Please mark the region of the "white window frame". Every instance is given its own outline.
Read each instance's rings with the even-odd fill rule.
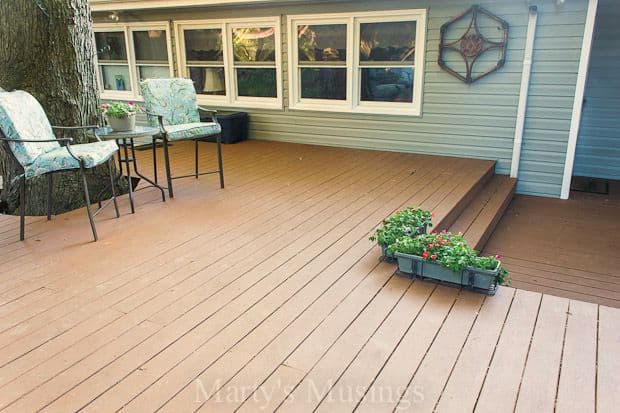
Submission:
[[[297,110],[328,111],[333,112],[391,114],[401,115],[420,116],[423,97],[424,69],[426,46],[426,36],[427,14],[426,9],[408,9],[377,12],[290,15],[287,19],[288,46],[289,108]],[[416,20],[416,45],[413,65],[414,69],[413,103],[395,102],[365,102],[360,100],[361,74],[361,67],[359,55],[360,31],[360,23],[410,21]],[[300,93],[301,89],[300,68],[298,60],[298,47],[297,28],[300,24],[304,25],[347,24],[347,100],[311,99],[301,97]],[[403,64],[404,68],[412,65]],[[399,67],[394,64],[386,66]]]
[[[143,101],[139,89],[139,66],[136,62],[135,51],[133,37],[133,32],[137,31],[160,30],[165,31],[168,56],[168,64],[161,67],[169,66],[170,78],[174,76],[173,54],[170,29],[169,28],[168,22],[152,22],[150,23],[118,23],[98,24],[94,25],[93,32],[123,32],[125,37],[125,46],[127,55],[131,90],[125,91],[117,91],[105,90],[101,76],[97,54],[95,52],[95,59],[97,78],[100,90],[100,98],[110,100],[130,100]],[[97,47],[93,33],[93,44]],[[149,66],[159,66],[158,64],[154,64]]]
[[[239,108],[282,109],[283,105],[281,50],[281,21],[279,15],[262,18],[220,19],[178,21],[174,22],[176,38],[177,58],[179,65],[179,75],[189,79],[189,75],[185,53],[185,30],[210,29],[216,28],[222,30],[223,54],[223,63],[225,74],[225,81],[226,91],[225,95],[212,95],[198,94],[197,99],[199,104],[211,106]],[[251,66],[257,68],[267,67],[276,69],[276,98],[238,96],[235,67],[243,66],[243,64],[235,66],[232,39],[232,30],[239,27],[273,27],[275,39],[275,66],[270,64],[252,64]]]

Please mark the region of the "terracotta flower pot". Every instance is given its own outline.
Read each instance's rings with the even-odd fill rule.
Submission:
[[[111,128],[115,131],[119,132],[126,131],[130,131],[135,129],[136,119],[135,113],[130,113],[126,116],[121,118],[116,118],[107,116],[107,121]]]

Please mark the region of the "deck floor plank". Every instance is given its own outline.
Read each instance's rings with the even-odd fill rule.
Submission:
[[[224,146],[227,189],[220,190],[216,176],[175,181],[175,199],[162,203],[156,190],[136,192],[137,214],[128,214],[128,196],[120,197],[121,219],[106,211],[97,220],[100,242],[92,244],[84,208],[61,215],[49,222],[42,216],[27,219],[27,240],[19,243],[16,217],[0,216],[0,390],[0,412],[217,411],[255,412],[259,410],[384,411],[404,407],[417,411],[507,411],[555,407],[560,411],[613,411],[617,404],[620,316],[617,309],[550,296],[548,292],[600,297],[612,303],[618,298],[617,275],[598,261],[590,268],[568,267],[571,249],[562,250],[560,266],[546,261],[524,244],[528,259],[507,257],[506,262],[515,267],[516,287],[532,278],[545,278],[547,293],[541,294],[503,287],[494,298],[401,276],[392,263],[378,261],[380,250],[367,239],[383,218],[408,204],[434,210],[436,222],[455,217],[453,211],[471,197],[467,190],[487,179],[494,163],[487,161],[257,141]],[[181,143],[172,146],[173,169],[179,173],[193,169],[193,145]],[[137,153],[142,171],[151,168],[150,150]],[[215,165],[213,146],[200,152],[201,163]],[[600,242],[586,234],[583,241]]]
[[[597,339],[598,309],[595,304],[587,303],[571,300],[569,304],[568,316],[559,382],[557,400],[555,408],[557,412],[581,412],[586,413],[595,411]]]
[[[554,411],[562,356],[564,347],[565,330],[568,313],[569,300],[562,298],[545,295],[542,300],[531,345],[525,367],[515,409],[516,413],[524,412],[539,411],[547,412]]]
[[[202,318],[200,317],[204,317],[204,313],[203,315],[200,311],[196,311],[195,308],[191,315],[197,317],[200,321]],[[120,362],[117,362],[116,365],[118,365],[123,369],[127,367]],[[332,233],[328,233],[333,237],[338,234],[334,232]],[[177,312],[183,308],[184,307],[180,307],[176,309]],[[129,356],[124,356],[123,360],[130,358]],[[324,227],[318,226],[317,229],[320,230]],[[156,342],[156,338],[152,338],[151,341]],[[138,351],[134,349],[133,353],[139,353]],[[347,227],[343,226],[342,226],[344,231]],[[218,309],[219,311],[219,307],[215,307],[214,309]],[[337,215],[331,218],[337,218]],[[77,365],[74,369],[78,369]],[[145,355],[141,354],[142,358]],[[85,385],[81,387],[85,387],[88,385]],[[231,273],[235,273],[233,272],[231,271]],[[186,317],[189,318],[191,317]],[[179,330],[182,331],[184,330]],[[92,386],[91,389],[93,388]]]
[[[372,208],[379,208],[374,211],[375,217],[368,216],[354,228],[354,231],[348,233],[345,237],[349,238],[349,242],[354,241],[355,245],[344,254],[338,263],[341,266],[347,263],[344,257],[354,256],[357,260],[361,255],[352,255],[364,252],[369,248],[362,246],[367,245],[365,241],[369,235],[368,231],[371,230],[380,217],[390,213],[397,208],[407,204],[408,191],[403,192],[392,196],[392,198],[385,199],[376,202]],[[174,407],[194,397],[194,391],[187,385],[190,383],[183,383],[182,395],[174,395],[175,402],[168,404],[170,410],[174,411]],[[414,196],[427,197],[442,187],[433,187],[430,185],[426,185]],[[322,254],[330,257],[328,262],[336,258],[339,253],[331,247]],[[310,268],[314,267],[324,261],[325,257],[315,262],[312,262]],[[195,363],[185,362],[188,368],[195,369]],[[423,177],[418,175],[414,177],[412,182],[419,182]],[[153,394],[148,398],[150,403],[157,398]],[[155,392],[150,392],[147,394],[156,393],[160,398],[163,392],[159,391]],[[184,372],[181,374],[185,381],[188,373]],[[309,271],[308,267],[303,271]],[[361,249],[357,250],[360,245]],[[315,275],[311,271],[310,274]]]
[[[477,412],[489,413],[494,412],[513,412],[516,403],[519,387],[538,313],[541,299],[540,294],[522,290],[516,290],[512,305],[504,326],[480,393],[474,409]]]
[[[599,311],[598,339],[597,356],[597,366],[596,411],[600,413],[607,413],[616,412],[620,403],[620,373],[620,309],[600,306]]]
[[[420,412],[432,412],[441,395],[447,381],[467,339],[476,320],[485,296],[467,291],[462,292],[436,337],[431,347],[425,356],[396,406],[396,410],[406,410]]]
[[[455,365],[448,381],[434,410],[438,412],[450,412],[473,411],[479,393],[489,366],[514,296],[515,291],[510,288],[501,288],[493,299],[487,299],[484,303],[470,334]]]

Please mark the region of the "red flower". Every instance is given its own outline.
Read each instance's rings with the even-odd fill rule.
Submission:
[[[427,259],[428,255],[429,255],[427,251],[424,251],[422,255],[422,258]]]
[[[431,259],[436,260],[437,259],[437,255],[433,254],[432,256],[431,254]]]

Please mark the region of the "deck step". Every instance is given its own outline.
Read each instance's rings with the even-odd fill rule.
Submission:
[[[450,193],[433,212],[435,216],[432,229],[439,230],[449,229],[456,220],[477,195],[482,188],[494,177],[495,162],[488,161],[482,174],[479,169],[470,173],[455,190]]]
[[[472,247],[478,250],[483,248],[511,201],[513,197],[516,186],[516,180],[507,176],[501,175],[494,175],[487,183],[475,196],[450,227],[449,230],[454,233],[461,232]]]

